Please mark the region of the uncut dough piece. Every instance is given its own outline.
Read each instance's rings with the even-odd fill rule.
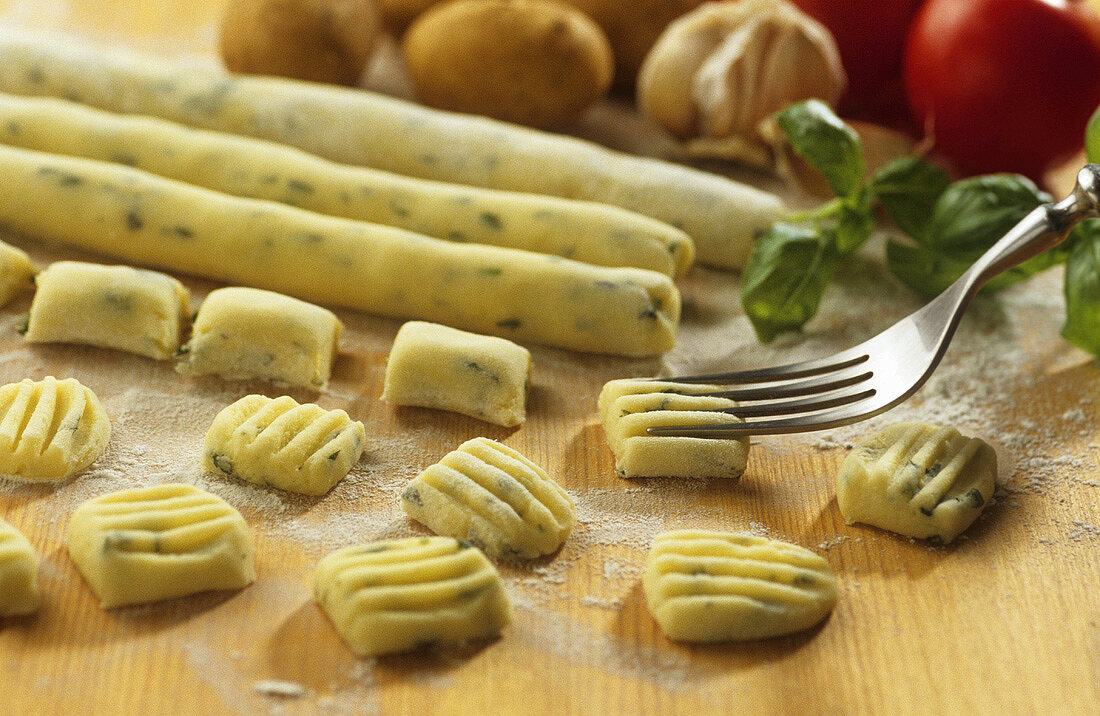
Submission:
[[[837,585],[832,569],[823,558],[799,546],[754,535],[696,530],[671,531],[656,537],[648,555],[643,576],[643,588],[649,610],[666,636],[676,641],[703,642],[754,640],[802,631],[818,623],[830,613],[837,600]]]
[[[232,196],[150,174],[120,164],[67,157],[0,145],[0,225],[41,241],[54,242],[119,258],[124,262],[274,291],[322,305],[341,306],[397,318],[428,320],[478,332],[579,350],[630,356],[653,356],[672,348],[680,314],[680,294],[669,275],[628,267],[605,267],[511,248],[446,241],[391,227],[318,214],[275,202]]]
[[[723,411],[737,407],[737,402],[726,398],[698,394],[729,389],[722,386],[636,379],[617,379],[606,383],[597,402],[608,444],[615,458],[617,473],[624,477],[659,477],[738,478],[748,464],[749,438],[726,439],[656,436],[647,434],[648,427],[682,426],[739,422],[739,418]]]
[[[30,614],[38,610],[41,602],[41,594],[37,583],[38,557],[29,541],[18,530],[0,518],[0,617]]]
[[[59,261],[50,265],[36,277],[37,287],[30,311],[25,339],[32,342],[85,344],[121,350],[161,360],[171,358],[179,349],[184,322],[188,312],[189,292],[179,281],[165,274],[124,266],[110,266],[74,261]]]
[[[450,241],[511,247],[606,266],[630,266],[658,271],[677,278],[684,276],[694,261],[694,244],[684,231],[646,216],[607,204],[428,180],[362,167],[339,164],[280,143],[188,127],[151,117],[115,114],[60,99],[20,97],[0,93],[0,142],[11,146],[102,161],[114,161],[161,176],[237,196],[276,201],[318,213],[392,226]]]
[[[291,297],[265,290],[240,287],[228,287],[212,291],[200,306],[184,358],[178,366],[182,372],[194,374],[216,374],[231,380],[255,378],[320,390],[327,386],[343,326],[332,311]]]
[[[314,404],[300,404],[288,396],[272,399],[262,395],[249,395],[224,408],[215,418],[207,432],[204,444],[204,465],[207,470],[253,483],[309,495],[323,495],[343,479],[362,454],[366,438],[363,423],[351,420],[344,410],[326,410]]]
[[[723,267],[741,268],[748,258],[755,236],[787,212],[778,196],[715,174],[664,161],[610,150],[596,143],[474,116],[432,110],[416,103],[365,91],[276,78],[248,77],[44,39],[40,33],[7,32],[0,36],[0,91],[21,95],[64,97],[113,112],[151,115],[202,128],[256,137],[294,146],[341,163],[368,166],[406,176],[605,203],[642,213],[684,230],[695,242],[699,261]]]
[[[525,419],[526,390],[532,358],[528,350],[506,339],[475,334],[432,323],[413,321],[404,324],[396,336],[388,358],[382,399],[391,404],[433,408],[457,412],[507,427],[521,425]]]
[[[101,455],[109,439],[111,431],[110,421],[97,395],[73,378],[59,381],[50,375],[39,382],[28,379],[0,387],[0,475],[26,481],[59,481],[83,471]]]
[[[352,651],[362,656],[372,656],[495,637],[511,620],[511,606],[496,570],[480,550],[449,537],[432,536],[380,541],[347,547],[324,557],[317,565],[314,576],[314,597]]]
[[[113,492],[85,501],[73,512],[68,529],[67,546],[71,557],[105,608],[151,602],[211,590],[241,589],[255,580],[254,551],[248,527],[239,513],[222,499],[190,485],[167,483]]]
[[[992,447],[980,439],[963,437],[956,429],[919,422],[904,422],[891,425],[861,441],[844,460],[837,475],[837,502],[847,523],[865,523],[903,535],[945,543],[950,542],[974,521],[994,495],[997,468],[996,455]]]
[[[544,470],[513,449],[490,439],[480,437],[465,442],[411,481],[401,495],[402,507],[407,514],[436,533],[467,541],[492,556],[531,559],[550,554],[559,549],[575,523],[575,512],[572,499]]]
[[[33,288],[37,268],[25,252],[0,240],[0,306],[6,305],[17,295]]]

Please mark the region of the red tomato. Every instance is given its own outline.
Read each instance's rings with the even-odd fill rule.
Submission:
[[[904,43],[911,21],[924,0],[793,0],[803,11],[821,22],[830,30],[836,40],[849,81],[848,89],[837,108],[844,116],[889,120],[906,114],[901,78]]]
[[[907,96],[916,122],[933,136],[937,148],[964,173],[1014,171],[1039,180],[1044,171],[1064,161],[1081,148],[1087,121],[1100,102],[1100,19],[1083,4],[1066,0],[928,0],[912,25],[905,54],[904,73]]]

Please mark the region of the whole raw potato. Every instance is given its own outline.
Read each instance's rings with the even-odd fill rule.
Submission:
[[[219,50],[225,66],[231,71],[249,74],[273,75],[320,82],[347,85],[357,84],[376,47],[381,31],[381,19],[373,0],[228,0],[220,25]]]
[[[667,26],[674,20],[702,4],[706,0],[568,0],[569,4],[575,6],[591,17],[606,33],[614,53],[616,72],[614,83],[617,89],[632,92],[638,72],[647,54]]]
[[[597,24],[575,8],[552,0],[454,0],[431,7],[410,26],[402,41],[403,54],[419,101],[441,109],[482,115],[541,128],[555,128],[570,123],[608,91],[615,68],[609,43]]]

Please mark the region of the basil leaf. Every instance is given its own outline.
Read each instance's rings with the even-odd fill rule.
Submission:
[[[834,227],[836,250],[842,256],[847,256],[855,252],[873,233],[875,225],[870,203],[870,194],[865,188],[842,202]]]
[[[870,182],[870,190],[883,206],[889,216],[902,232],[919,241],[926,237],[928,224],[936,203],[951,183],[951,179],[943,169],[918,157],[909,156],[896,159],[875,173]]]
[[[970,266],[970,262],[953,259],[924,245],[911,245],[889,240],[886,247],[887,264],[891,272],[909,287],[925,295],[934,296],[942,292],[956,280]]]
[[[816,314],[824,291],[832,277],[840,258],[834,250],[835,238],[828,230],[808,228],[777,222],[757,239],[743,273],[741,291],[743,307],[761,342],[769,342],[782,332],[798,330]]]
[[[930,296],[938,295],[958,279],[974,263],[966,259],[959,259],[925,245],[910,245],[891,240],[886,245],[887,264],[892,273],[908,286],[921,293]],[[1065,260],[1068,251],[1058,247],[1025,262],[994,277],[982,287],[982,292],[989,293],[997,291],[1024,280]]]
[[[857,190],[864,180],[865,168],[861,142],[857,134],[836,115],[824,102],[814,99],[790,105],[777,115],[777,122],[789,139],[795,152],[824,175],[830,187],[837,196],[847,196]]]
[[[1067,261],[1064,282],[1064,291],[1066,303],[1066,317],[1062,332],[1063,337],[1075,345],[1095,355],[1100,355],[1100,220],[1093,219],[1083,222],[1075,228],[1071,238],[1074,243]]]
[[[1051,197],[1037,188],[1031,181],[1019,175],[1005,174],[993,174],[964,179],[951,185],[944,191],[935,205],[923,239],[926,244],[944,251],[958,259],[968,258],[972,261],[991,246],[1028,213],[1041,204],[1051,201]]]

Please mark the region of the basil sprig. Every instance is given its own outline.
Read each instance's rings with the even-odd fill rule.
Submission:
[[[1025,215],[1052,198],[1023,176],[1008,174],[985,175],[953,182],[942,169],[914,155],[897,159],[868,177],[860,138],[821,101],[811,100],[786,107],[776,118],[796,153],[824,176],[837,197],[813,210],[793,214],[775,224],[757,239],[742,278],[742,304],[760,340],[767,343],[783,332],[798,330],[816,314],[823,295],[838,266],[865,243],[875,229],[875,209],[880,206],[902,234],[886,241],[886,260],[890,271],[909,287],[928,295],[939,294]],[[1077,345],[1100,355],[1100,221],[1078,228],[1066,243],[990,280],[984,290],[995,291],[1062,262],[1068,262],[1066,277],[1067,320],[1063,335]]]

